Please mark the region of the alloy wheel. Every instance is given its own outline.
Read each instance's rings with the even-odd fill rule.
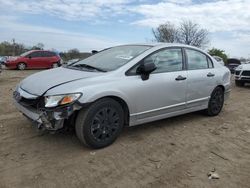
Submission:
[[[24,70],[26,67],[27,66],[23,63],[19,63],[21,64],[18,64],[18,69],[20,70]]]
[[[115,135],[119,128],[119,115],[115,108],[110,107],[106,107],[101,109],[95,114],[95,115],[92,121],[91,129],[91,133],[95,140],[100,141],[104,141],[112,138],[113,135]]]
[[[223,90],[222,89],[219,89],[215,90],[215,91],[211,97],[211,111],[215,114],[219,113],[221,110],[223,106],[224,100]]]

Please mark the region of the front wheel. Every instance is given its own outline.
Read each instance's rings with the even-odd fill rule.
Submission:
[[[213,91],[210,97],[210,98],[208,106],[207,113],[210,116],[214,116],[218,115],[221,111],[223,107],[224,103],[224,92],[222,88],[220,87],[216,87]]]
[[[95,148],[102,148],[107,146],[113,143],[116,139],[120,133],[124,124],[124,115],[123,110],[120,104],[114,100],[110,98],[106,98],[98,100],[89,107],[80,111],[76,119],[76,125],[75,127],[77,136],[81,142],[90,147]]]
[[[53,63],[52,66],[52,68],[58,68],[59,67],[59,63]]]
[[[24,63],[20,63],[17,65],[17,69],[20,70],[25,70],[26,68],[26,64]]]

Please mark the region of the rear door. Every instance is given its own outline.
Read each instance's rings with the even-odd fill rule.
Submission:
[[[54,53],[47,51],[43,51],[43,67],[47,68],[51,68],[52,66]]]
[[[216,86],[216,82],[215,78],[216,76],[216,72],[214,68],[213,69],[213,64],[210,58],[205,54],[197,50],[191,49],[185,49],[186,55],[187,69],[188,67],[187,73],[188,77],[187,84],[187,107],[194,107],[208,104],[208,101],[213,90]]]

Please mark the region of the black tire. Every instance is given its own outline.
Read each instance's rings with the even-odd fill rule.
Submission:
[[[208,105],[208,109],[206,111],[207,115],[212,116],[217,116],[221,111],[223,107],[224,103],[224,90],[220,87],[216,87],[213,91],[210,97],[209,103]]]
[[[26,64],[22,62],[23,63],[18,63],[17,68],[19,70],[25,70],[27,66],[26,65]]]
[[[59,67],[59,63],[53,63],[51,68],[58,68]]]
[[[235,85],[239,87],[243,87],[245,84],[243,81],[235,80]]]
[[[97,149],[98,148],[102,148],[107,146],[111,144],[116,140],[120,133],[123,127],[124,123],[124,113],[122,108],[120,104],[114,100],[110,98],[104,98],[99,100],[94,103],[89,107],[80,111],[77,116],[76,121],[75,127],[77,136],[82,143],[89,147]]]

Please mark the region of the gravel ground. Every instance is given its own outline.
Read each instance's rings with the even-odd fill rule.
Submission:
[[[245,188],[250,186],[250,86],[240,88],[233,86],[230,99],[227,101],[221,114],[216,117],[208,117],[198,112],[125,129],[117,141],[109,147],[99,150],[91,150],[81,145],[74,132],[64,132],[53,134],[42,134],[36,131],[28,120],[17,111],[11,101],[12,89],[23,78],[37,71],[18,71],[4,70],[0,76],[0,187],[61,187],[100,187],[104,188],[119,187],[184,187],[199,188],[206,187],[231,188],[240,187]],[[214,170],[219,175],[219,179],[208,179],[208,173]]]

